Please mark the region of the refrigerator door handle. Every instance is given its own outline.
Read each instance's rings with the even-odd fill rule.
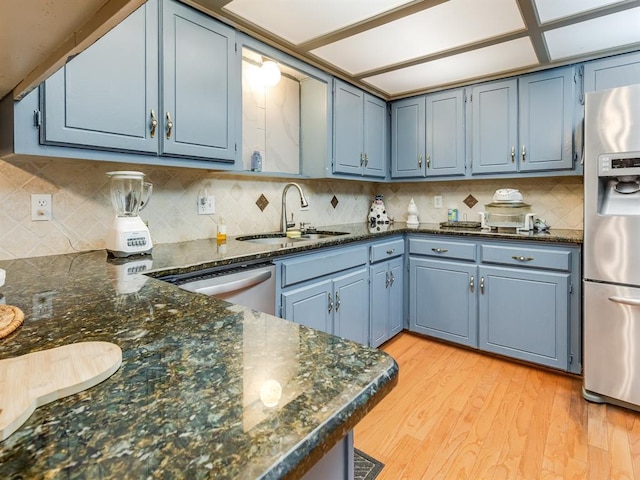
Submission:
[[[630,298],[621,297],[615,296],[614,296],[607,298],[611,301],[617,303],[633,306],[640,306],[640,299]]]

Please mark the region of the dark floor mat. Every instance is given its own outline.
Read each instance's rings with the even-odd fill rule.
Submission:
[[[373,480],[377,477],[384,466],[384,464],[361,451],[357,449],[354,449],[354,480]]]

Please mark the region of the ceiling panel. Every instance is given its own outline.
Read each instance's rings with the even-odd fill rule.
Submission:
[[[525,25],[515,0],[451,0],[439,5],[310,51],[315,55],[351,74],[357,74],[440,52],[519,30],[523,30]]]
[[[413,0],[313,0],[233,0],[223,8],[268,31],[276,32],[278,36],[294,44],[299,44],[317,37],[367,19],[413,1]]]
[[[392,95],[400,94],[458,82],[468,79],[480,78],[536,65],[538,61],[532,45],[528,37],[522,38],[440,59],[385,73],[362,79],[367,83]]]
[[[551,59],[553,60],[568,58],[618,47],[640,43],[640,7],[547,31],[544,35]]]
[[[539,20],[543,24],[550,21],[589,11],[612,4],[623,3],[621,0],[535,0],[536,9],[538,13]]]

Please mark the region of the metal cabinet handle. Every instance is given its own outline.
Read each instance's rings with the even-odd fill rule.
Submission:
[[[167,111],[166,114],[167,123],[167,127],[166,138],[169,139],[170,139],[172,131],[172,129],[174,125],[171,117],[170,112]]]
[[[513,145],[511,148],[511,160],[513,164],[515,161],[515,148]]]
[[[423,155],[419,155],[418,164],[419,168],[422,168],[423,159]]]
[[[531,261],[534,260],[534,257],[515,256],[513,256],[511,257],[515,260],[517,260],[523,262]]]
[[[364,153],[364,166],[367,167],[368,163],[368,154],[366,153]]]
[[[152,108],[150,114],[151,118],[151,121],[150,126],[151,124],[150,133],[150,138],[154,138],[156,130],[158,123],[155,112]]]
[[[474,292],[475,284],[474,276],[472,274],[470,277],[470,285],[469,283],[470,288],[470,292],[472,293]]]
[[[328,293],[328,313],[332,313],[331,312],[333,308],[334,304],[331,293]]]
[[[365,156],[364,152],[361,152],[360,159],[360,166],[362,167],[364,164],[364,156]]]
[[[524,144],[522,146],[522,161],[525,162],[526,160],[526,148]]]
[[[394,278],[393,272],[390,272],[390,278],[389,287],[393,286],[394,280],[395,282],[395,276]]]
[[[484,277],[481,277],[480,286],[481,295],[482,294],[484,294]]]
[[[430,168],[430,155],[428,155],[426,156],[427,168]]]
[[[391,272],[385,272],[385,288],[388,288],[390,283],[390,277],[389,273]]]
[[[444,253],[448,252],[448,249],[442,248],[432,248],[432,252],[433,251],[437,253]]]
[[[617,303],[633,306],[640,306],[640,299],[630,298],[628,298],[613,296],[608,298],[611,301]]]
[[[341,304],[341,300],[338,292],[336,292],[335,295],[336,302],[335,305],[335,311],[337,312],[339,309]]]
[[[394,253],[395,251],[394,247],[393,249],[390,249],[385,252],[389,255],[390,255]]]

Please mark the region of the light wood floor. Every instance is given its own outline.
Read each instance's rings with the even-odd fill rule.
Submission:
[[[399,382],[396,388],[362,420],[355,430],[355,446],[386,464],[377,480],[420,479],[591,479],[595,480],[640,478],[640,414],[614,406],[587,403],[581,396],[581,380],[429,340],[412,334],[401,333],[382,348],[395,358],[400,367]]]

